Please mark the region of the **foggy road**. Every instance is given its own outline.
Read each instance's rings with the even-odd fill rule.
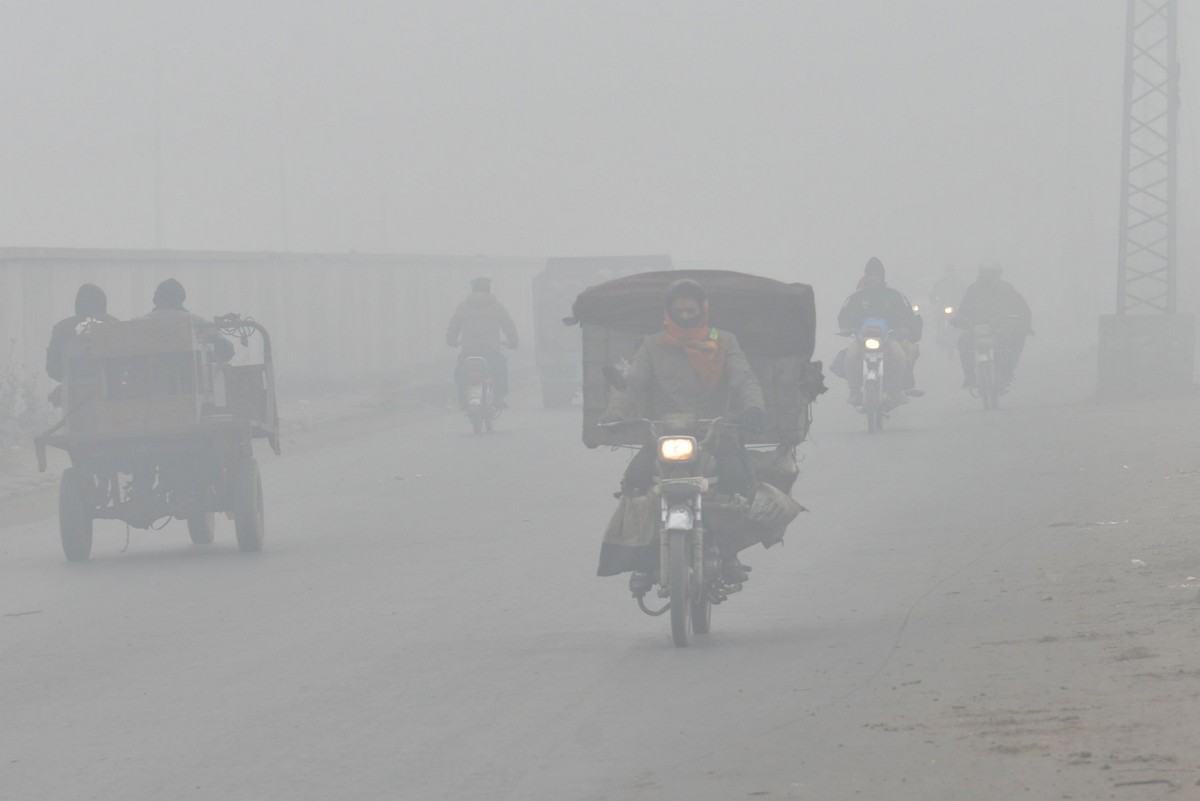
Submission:
[[[192,546],[180,522],[160,532],[133,531],[126,553],[124,525],[98,522],[93,558],[82,565],[63,562],[54,519],[0,529],[1,797],[19,799],[593,799],[1079,799],[1160,797],[1200,781],[1197,546],[1200,414],[1194,399],[1098,406],[1069,391],[1049,393],[1034,361],[999,413],[987,413],[958,391],[950,366],[923,361],[930,395],[897,411],[884,434],[869,437],[837,380],[819,401],[795,496],[811,510],[792,526],[783,547],[743,555],[755,569],[746,591],[714,610],[713,632],[685,650],[671,647],[668,622],[638,613],[622,578],[596,579],[595,561],[626,454],[587,450],[579,443],[578,408],[550,413],[528,406],[505,413],[494,436],[475,437],[456,414],[279,457],[260,453],[267,503],[267,547],[261,555],[238,553],[230,521],[221,520],[214,546]]]

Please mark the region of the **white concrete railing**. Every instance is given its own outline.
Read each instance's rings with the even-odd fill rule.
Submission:
[[[45,350],[53,323],[74,313],[74,296],[81,283],[95,283],[107,293],[109,313],[123,320],[149,312],[155,287],[163,278],[176,277],[187,290],[186,308],[206,318],[233,311],[253,317],[267,327],[274,341],[277,371],[281,381],[359,381],[403,372],[424,365],[449,363],[454,352],[443,341],[453,308],[468,294],[470,279],[483,275],[493,279],[493,291],[508,308],[518,328],[526,358],[532,346],[531,279],[544,265],[544,259],[386,255],[27,249],[0,249],[0,362],[12,363],[20,374],[48,382],[44,372]]]

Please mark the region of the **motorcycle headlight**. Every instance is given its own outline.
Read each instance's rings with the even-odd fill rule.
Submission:
[[[881,339],[870,337],[864,340],[864,348],[868,350],[878,350],[881,346]]]
[[[955,310],[953,306],[948,306],[944,308],[944,313],[949,316],[953,314]]]
[[[912,305],[912,311],[917,314],[920,310],[920,309],[919,305],[915,304]]]
[[[659,440],[658,450],[660,459],[667,462],[687,462],[695,458],[697,447],[696,439],[689,437],[664,437]]]

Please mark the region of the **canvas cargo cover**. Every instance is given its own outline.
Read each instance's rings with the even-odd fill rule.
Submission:
[[[678,270],[629,276],[588,289],[576,299],[574,321],[581,323],[583,334],[583,440],[588,447],[643,444],[635,431],[610,432],[595,426],[608,404],[610,389],[603,375],[603,367],[631,357],[644,336],[662,331],[663,297],[667,286],[676,279],[691,278],[703,284],[709,294],[713,326],[735,333],[762,387],[767,410],[765,428],[749,439],[750,443],[799,443],[808,435],[810,404],[824,389],[820,365],[810,362],[815,334],[815,315],[812,289],[804,284],[792,284],[729,271]]]
[[[815,343],[815,306],[812,287],[799,283],[785,283],[772,279],[730,271],[708,270],[677,270],[644,273],[617,279],[588,289],[579,295],[574,304],[573,317],[580,322],[640,335],[661,331],[664,292],[673,281],[691,278],[704,286],[709,298],[712,326],[735,333],[745,353],[767,356],[799,356],[805,361],[812,359]]]

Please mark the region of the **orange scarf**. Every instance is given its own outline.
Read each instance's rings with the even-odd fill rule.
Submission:
[[[704,324],[694,328],[682,328],[666,315],[664,321],[665,332],[659,340],[660,344],[667,346],[679,346],[685,348],[690,364],[698,375],[700,388],[707,390],[714,386],[724,374],[724,366],[726,355],[725,343],[719,339],[717,329],[707,326],[707,307],[704,314]]]

